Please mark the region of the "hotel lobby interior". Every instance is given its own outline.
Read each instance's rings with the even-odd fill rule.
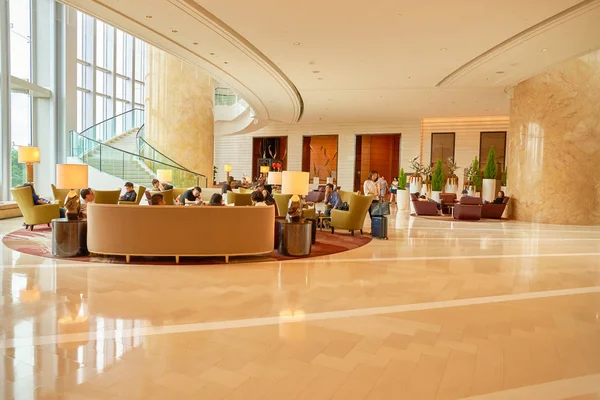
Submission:
[[[600,400],[600,0],[540,0],[500,2],[382,1],[376,3],[183,0],[0,0],[0,358],[0,400],[59,399],[339,399]]]

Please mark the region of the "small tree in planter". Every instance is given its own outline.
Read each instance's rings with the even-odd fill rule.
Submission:
[[[438,159],[432,176],[432,194],[431,198],[436,201],[440,202],[440,194],[443,188],[444,184],[444,176],[442,164],[442,161]]]
[[[398,186],[397,199],[399,210],[406,210],[408,203],[408,197],[409,199],[408,193],[406,189],[407,177],[402,167],[399,174],[398,182]]]
[[[475,157],[472,164],[470,174],[470,180],[475,192],[477,192],[481,191],[482,181],[481,172],[480,170],[478,157]]]
[[[449,175],[445,181],[445,189],[444,189],[446,193],[456,193],[458,189],[458,185],[459,179],[455,172],[459,168],[453,156],[447,158],[446,163],[449,171]]]
[[[486,201],[493,201],[495,197],[496,187],[497,167],[495,159],[495,153],[494,148],[495,147],[491,146],[488,154],[488,158],[484,170],[484,175],[482,193],[482,199]]]

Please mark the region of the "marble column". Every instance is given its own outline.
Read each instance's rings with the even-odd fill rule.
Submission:
[[[196,67],[178,58],[152,46],[148,46],[147,52],[146,100],[145,129],[146,140],[163,154],[190,170],[205,175],[208,179],[209,187],[212,183],[213,172],[214,126],[214,91],[213,80]],[[205,185],[202,179],[201,186]]]
[[[508,165],[507,188],[512,198],[512,217],[517,220],[541,223],[579,225],[600,225],[600,50],[560,64],[519,84],[515,89],[511,104],[510,127],[508,138]]]

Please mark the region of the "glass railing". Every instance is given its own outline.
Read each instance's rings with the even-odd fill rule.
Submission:
[[[152,179],[159,169],[172,171],[173,180],[169,182],[176,187],[207,186],[208,181],[206,176],[192,172],[180,166],[125,151],[86,137],[75,131],[71,131],[71,154],[90,166],[98,170],[139,185],[149,187]]]
[[[144,110],[138,109],[133,109],[123,113],[94,125],[81,132],[81,136],[101,142],[107,141],[123,133],[135,128],[138,128],[144,124]]]

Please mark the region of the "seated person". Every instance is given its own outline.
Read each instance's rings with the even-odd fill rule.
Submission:
[[[259,183],[257,186],[256,191],[260,191],[262,194],[265,202],[268,203],[274,203],[274,199],[272,195],[265,189],[265,187],[264,183]]]
[[[263,195],[261,191],[257,190],[258,191],[254,191],[251,195],[251,199],[254,206],[267,206]]]
[[[495,204],[503,204],[505,196],[504,192],[503,191],[499,191],[497,194],[497,196],[493,201],[492,203]],[[487,201],[483,203],[489,203]]]
[[[164,196],[162,193],[156,193],[152,195],[151,200],[151,205],[165,205]]]
[[[137,195],[134,189],[134,185],[130,182],[126,182],[124,185],[126,191],[121,197],[120,195],[119,201],[134,202],[136,201],[136,197]]]
[[[461,198],[466,197],[466,198],[470,198],[474,196],[470,196],[468,193],[468,189],[467,191],[466,189],[462,191],[461,194],[462,194]]]
[[[429,202],[431,202],[436,203],[439,215],[442,215],[441,211],[442,207],[442,206],[441,202],[438,202],[430,198],[428,198],[424,195],[420,195],[419,197],[419,193],[416,193],[418,201]]]
[[[180,204],[183,205],[202,205],[201,191],[201,187],[196,187],[187,190],[181,195],[180,200]]]
[[[211,198],[208,205],[211,206],[224,206],[223,198],[221,194],[217,193],[214,193],[211,197]]]
[[[32,199],[34,206],[40,205],[51,204],[49,200],[42,198],[37,195],[34,187],[32,183],[25,183],[24,182],[23,187],[31,187],[32,193]],[[64,218],[66,217],[66,213],[65,209],[61,207],[59,210],[60,214],[60,218]],[[65,201],[65,199],[58,199],[61,203]]]
[[[228,181],[223,184],[222,189],[222,194],[233,191],[232,190],[232,184],[234,180],[233,176],[229,176]]]
[[[161,182],[157,179],[153,179],[152,182],[153,191],[163,191],[173,189],[173,186],[165,182]]]
[[[325,216],[330,217],[332,209],[338,209],[342,205],[342,201],[340,196],[338,192],[334,190],[334,185],[330,183],[325,186],[325,198],[324,202],[327,207],[325,211]]]
[[[80,191],[81,200],[80,205],[79,219],[86,219],[87,217],[87,206],[89,203],[93,203],[95,198],[95,195],[91,188],[85,188]]]

